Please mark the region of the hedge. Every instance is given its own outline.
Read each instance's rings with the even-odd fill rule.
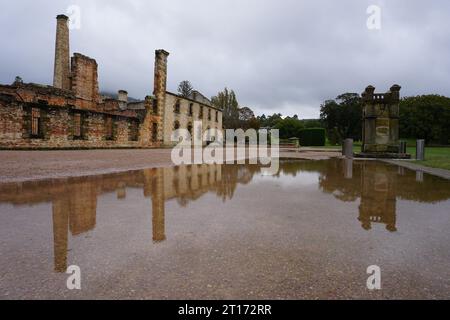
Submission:
[[[323,128],[307,128],[309,129],[304,129],[300,130],[299,138],[300,140],[300,145],[303,146],[325,146],[326,140],[325,129]]]

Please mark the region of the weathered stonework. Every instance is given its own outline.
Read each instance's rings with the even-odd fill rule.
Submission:
[[[93,59],[76,52],[70,60],[68,17],[60,14],[57,18],[57,26],[55,50],[54,81],[53,86],[16,82],[11,85],[0,85],[0,148],[5,149],[113,148],[140,148],[159,147],[165,144],[170,144],[170,135],[175,117],[173,113],[172,99],[175,95],[167,92],[167,62],[168,52],[161,50],[155,51],[154,96],[147,96],[144,100],[128,102],[128,93],[124,90],[119,90],[117,98],[101,97],[99,91],[97,62]],[[207,118],[204,128],[221,128],[222,111],[216,109],[213,113],[219,120],[212,122]],[[207,104],[207,99],[197,93],[203,99],[200,103]],[[189,123],[183,120],[183,126]],[[169,135],[169,141],[165,138]]]
[[[400,91],[401,87],[397,85],[393,85],[388,92],[384,94],[374,93],[375,89],[373,86],[368,86],[362,96],[364,105],[363,108],[363,135],[362,156],[385,157],[397,157],[400,151],[399,138],[399,109]]]
[[[176,123],[180,129],[188,129],[194,127],[194,122],[198,121],[202,123],[202,128],[203,132],[208,129],[213,129],[222,130],[222,111],[212,106],[211,103],[203,99],[194,100],[189,98],[185,98],[173,93],[167,92],[165,100],[165,110],[167,111],[164,115],[164,144],[169,146],[177,143],[170,140]],[[174,112],[177,103],[179,106],[179,112]],[[191,131],[191,135],[195,134]]]
[[[77,98],[98,103],[99,101],[98,74],[97,72],[98,66],[95,60],[85,56],[76,52],[72,58],[71,72],[72,82],[72,86],[71,88]]]
[[[69,38],[68,17],[64,15],[57,15],[57,23],[56,36],[55,49],[54,72],[54,81],[53,86],[57,88],[68,90],[70,89],[70,49]]]

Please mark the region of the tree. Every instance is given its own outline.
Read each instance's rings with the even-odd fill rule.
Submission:
[[[300,137],[300,131],[304,128],[301,121],[297,119],[288,117],[287,118],[279,120],[277,122],[275,126],[274,125],[275,129],[279,129],[279,135],[281,139],[288,139],[294,137]]]
[[[255,116],[248,121],[246,122],[244,130],[245,129],[253,129],[258,130],[262,127],[261,126],[260,122]]]
[[[271,116],[265,117],[267,116],[263,114],[263,115],[257,118],[259,120],[261,127],[269,128],[273,128],[277,123],[278,121],[282,120],[282,116],[279,112],[278,114],[274,114]]]
[[[20,76],[16,76],[13,85],[19,85],[23,84],[23,80]]]
[[[450,144],[450,98],[437,95],[423,95],[414,97],[405,97],[400,102],[400,119],[399,123],[400,131],[400,136],[404,138],[425,139],[427,143]]]
[[[214,106],[222,110],[223,114],[223,125],[225,129],[236,129],[240,127],[239,112],[239,105],[237,100],[236,95],[233,90],[229,90],[226,88],[215,96],[211,98],[211,101]]]
[[[261,127],[265,127],[266,126],[267,118],[265,114],[261,115],[263,116],[258,116],[257,119],[259,122]]]
[[[323,126],[323,124],[321,120],[319,119],[305,119],[300,121],[302,122],[302,123],[305,128],[322,128]]]
[[[239,109],[239,119],[242,121],[248,121],[253,118],[255,118],[254,112],[249,108],[247,107],[243,107]]]
[[[185,80],[181,82],[180,83],[178,87],[178,93],[183,97],[188,97],[192,94],[193,88],[193,87],[189,81]]]
[[[253,111],[248,107],[243,107],[239,109],[239,117],[241,129],[242,128],[246,130],[251,128],[257,130],[261,128],[260,122],[255,116]]]
[[[337,144],[341,143],[342,139],[351,138],[358,141],[362,139],[362,99],[357,93],[345,93],[340,95],[334,100],[326,100],[321,106],[321,120],[324,125],[331,143],[333,144]]]

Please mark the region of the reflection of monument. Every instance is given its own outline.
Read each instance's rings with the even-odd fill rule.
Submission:
[[[450,182],[444,179],[403,168],[375,161],[355,161],[351,159],[333,159],[321,162],[306,162],[301,165],[303,170],[320,172],[319,186],[322,191],[333,195],[336,199],[346,202],[356,202],[360,198],[359,215],[358,220],[360,220],[364,229],[370,230],[372,223],[384,223],[389,231],[396,231],[396,199],[427,203],[435,203],[450,199]]]
[[[363,103],[363,136],[362,153],[357,156],[364,157],[391,158],[409,158],[410,156],[404,154],[400,154],[399,135],[399,109],[400,91],[401,87],[398,85],[393,85],[388,93],[374,93],[375,89],[373,86],[368,86],[362,95]]]
[[[172,199],[176,199],[180,206],[187,206],[189,202],[197,199],[206,193],[213,192],[222,199],[231,198],[238,183],[248,183],[260,168],[256,166],[252,167],[229,165],[192,165],[186,166],[153,169],[105,175],[87,177],[51,180],[0,185],[0,202],[9,202],[16,205],[52,202],[54,261],[54,269],[58,272],[65,272],[68,265],[69,230],[73,237],[94,229],[96,225],[97,196],[104,193],[115,192],[119,200],[127,198],[127,187],[140,188],[144,189],[144,197],[151,198],[152,222],[152,238],[155,243],[166,240],[165,211],[165,202]]]
[[[371,223],[382,223],[386,224],[386,229],[392,232],[397,231],[396,226],[396,196],[395,192],[396,188],[395,183],[396,172],[390,171],[387,166],[378,166],[371,163],[366,163],[362,165],[361,195],[361,202],[359,208],[359,216],[358,220],[360,220],[364,229],[371,230]]]

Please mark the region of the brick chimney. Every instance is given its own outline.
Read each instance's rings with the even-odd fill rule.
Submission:
[[[70,59],[69,38],[68,17],[64,15],[58,15],[57,18],[56,41],[55,48],[54,75],[53,86],[57,88],[69,90],[71,89],[70,78]]]
[[[118,96],[117,100],[119,101],[119,109],[121,110],[125,110],[127,109],[128,97],[128,92],[124,90],[119,90],[118,92]]]
[[[155,58],[154,81],[154,90],[153,95],[155,96],[157,105],[157,112],[159,116],[163,116],[167,83],[167,58],[170,54],[164,50],[155,50]]]
[[[118,93],[118,100],[122,102],[128,102],[128,92],[124,90],[119,90]]]

